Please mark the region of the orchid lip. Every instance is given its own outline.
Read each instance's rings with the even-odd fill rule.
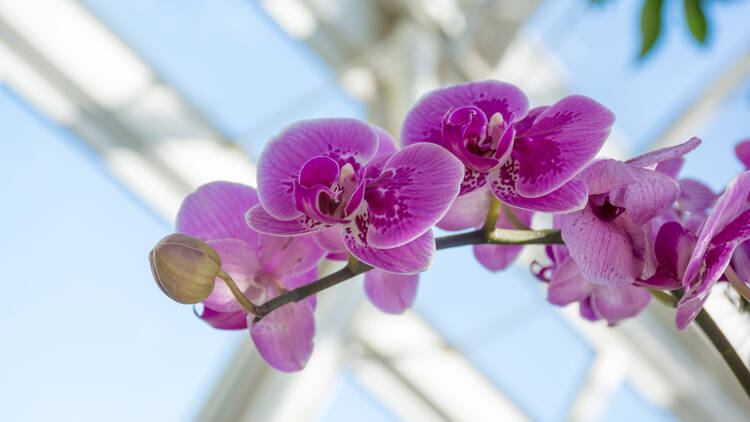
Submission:
[[[486,172],[497,166],[507,157],[513,134],[509,122],[506,122],[500,113],[495,113],[489,120],[482,110],[474,106],[465,106],[448,111],[443,118],[443,127],[442,131],[444,146],[460,159],[464,164],[473,169],[482,172]]]
[[[326,156],[317,156],[307,161],[300,171],[298,179],[293,182],[293,187],[296,208],[309,217],[328,224],[344,224],[350,221],[348,217],[358,208],[363,199],[364,180],[361,169],[356,172],[350,162],[342,166],[335,160]]]

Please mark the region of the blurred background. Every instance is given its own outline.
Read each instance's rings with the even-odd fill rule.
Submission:
[[[721,360],[696,329],[676,332],[672,312],[654,302],[644,314],[613,329],[581,320],[576,306],[559,309],[546,303],[544,288],[529,274],[528,265],[542,250],[529,247],[513,269],[493,275],[474,263],[470,248],[441,251],[432,269],[423,275],[414,309],[399,317],[383,315],[365,300],[359,278],[319,294],[317,349],[304,372],[293,374],[274,372],[259,358],[246,332],[215,331],[192,315],[192,308],[171,302],[153,285],[146,254],[169,231],[182,198],[202,183],[219,179],[255,184],[255,162],[266,141],[290,121],[314,117],[356,117],[380,124],[396,136],[407,109],[422,93],[446,84],[493,78],[517,84],[537,107],[573,93],[591,96],[617,113],[617,124],[603,154],[619,159],[700,136],[705,143],[689,157],[682,174],[707,181],[717,193],[742,168],[733,155],[733,145],[750,134],[750,1],[512,0],[168,0],[0,0],[0,264],[4,296],[0,310],[0,419],[7,421],[554,421],[747,421],[750,405]],[[750,355],[750,319],[737,312],[734,299],[718,288],[707,305],[746,362]],[[644,4],[661,12],[656,21],[647,17],[643,37],[657,40],[641,59],[641,10]]]

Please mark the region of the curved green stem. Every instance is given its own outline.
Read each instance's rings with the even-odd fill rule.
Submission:
[[[245,310],[254,315],[259,316],[258,307],[251,302],[247,298],[241,291],[236,284],[229,274],[222,270],[221,270],[218,275],[226,284],[239,303],[242,305]]]

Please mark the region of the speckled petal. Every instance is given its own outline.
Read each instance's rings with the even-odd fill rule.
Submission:
[[[309,234],[325,230],[331,227],[331,225],[315,220],[303,215],[289,220],[279,220],[268,213],[260,203],[248,210],[245,216],[247,226],[261,233],[278,236],[296,236]]]
[[[377,134],[369,124],[357,120],[337,118],[300,121],[287,127],[267,143],[258,161],[258,193],[260,201],[271,216],[283,220],[290,220],[298,217],[302,214],[295,206],[295,199],[292,188],[294,180],[298,179],[300,170],[307,161],[318,156],[330,157],[337,161],[342,168],[345,163],[353,164],[357,170],[373,158],[378,148]]]
[[[490,187],[495,196],[503,202],[518,208],[534,211],[553,213],[568,213],[582,209],[587,204],[588,196],[586,185],[581,181],[574,179],[565,184],[558,189],[544,196],[535,198],[527,198],[520,195],[516,192],[514,187],[517,176],[517,167],[514,159],[509,159],[505,164],[500,166],[489,173]]]
[[[367,242],[370,246],[378,248],[393,248],[411,241],[424,233],[444,216],[458,193],[464,169],[459,160],[442,148],[428,143],[423,143],[409,146],[391,156],[385,165],[379,178],[369,183],[365,192],[365,198],[369,215],[369,229],[367,235]]]
[[[570,180],[598,153],[609,134],[615,118],[612,112],[594,100],[581,96],[570,96],[562,99],[542,112],[527,130],[517,132],[514,148],[514,153],[520,165],[516,188],[519,194],[526,197],[539,197],[550,193]]]
[[[414,274],[426,270],[430,266],[435,253],[435,244],[431,229],[416,239],[402,246],[386,249],[374,248],[366,242],[367,225],[357,225],[355,217],[355,223],[342,227],[344,241],[350,253],[363,262],[386,271],[401,274]]]

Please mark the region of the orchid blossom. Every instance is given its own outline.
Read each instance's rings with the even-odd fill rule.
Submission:
[[[579,211],[560,216],[562,235],[572,258],[581,270],[584,277],[594,283],[619,287],[631,285],[638,279],[649,279],[656,271],[656,262],[650,243],[649,221],[670,207],[678,199],[680,192],[679,184],[666,174],[652,170],[658,163],[680,157],[700,145],[700,139],[694,138],[680,145],[651,152],[625,162],[607,159],[592,162],[577,178],[587,186],[589,198],[586,207]]]
[[[426,142],[442,146],[461,160],[465,167],[460,196],[488,185],[497,198],[512,206],[529,210],[558,213],[581,209],[586,203],[586,188],[580,181],[571,180],[597,153],[606,139],[614,121],[614,115],[599,103],[582,96],[566,97],[551,106],[528,110],[528,102],[524,94],[513,85],[495,81],[482,81],[446,87],[431,92],[422,97],[406,116],[401,132],[403,145],[409,145]]]
[[[287,128],[267,144],[258,162],[258,191],[260,203],[247,212],[247,223],[257,231],[273,235],[294,236],[331,230],[336,232],[328,235],[342,237],[347,250],[362,262],[393,273],[413,274],[428,269],[436,250],[430,227],[442,218],[458,193],[464,170],[460,161],[443,149],[431,144],[417,144],[395,152],[395,143],[384,130],[353,119],[319,119],[299,122]]]
[[[204,185],[185,199],[179,211],[176,223],[177,231],[203,240],[217,252],[221,259],[221,267],[231,278],[247,299],[254,303],[261,303],[286,291],[314,281],[318,275],[317,266],[324,254],[310,236],[289,238],[264,235],[256,232],[246,225],[244,216],[247,210],[259,203],[255,188],[235,183],[215,182]],[[249,326],[251,336],[261,356],[273,367],[282,371],[294,371],[302,369],[312,353],[315,328],[313,313],[317,302],[314,295],[302,302],[287,304],[257,323],[250,323],[254,317],[236,299],[225,280],[217,278],[213,291],[202,303],[204,308],[197,315],[213,327],[223,329],[245,329]]]

